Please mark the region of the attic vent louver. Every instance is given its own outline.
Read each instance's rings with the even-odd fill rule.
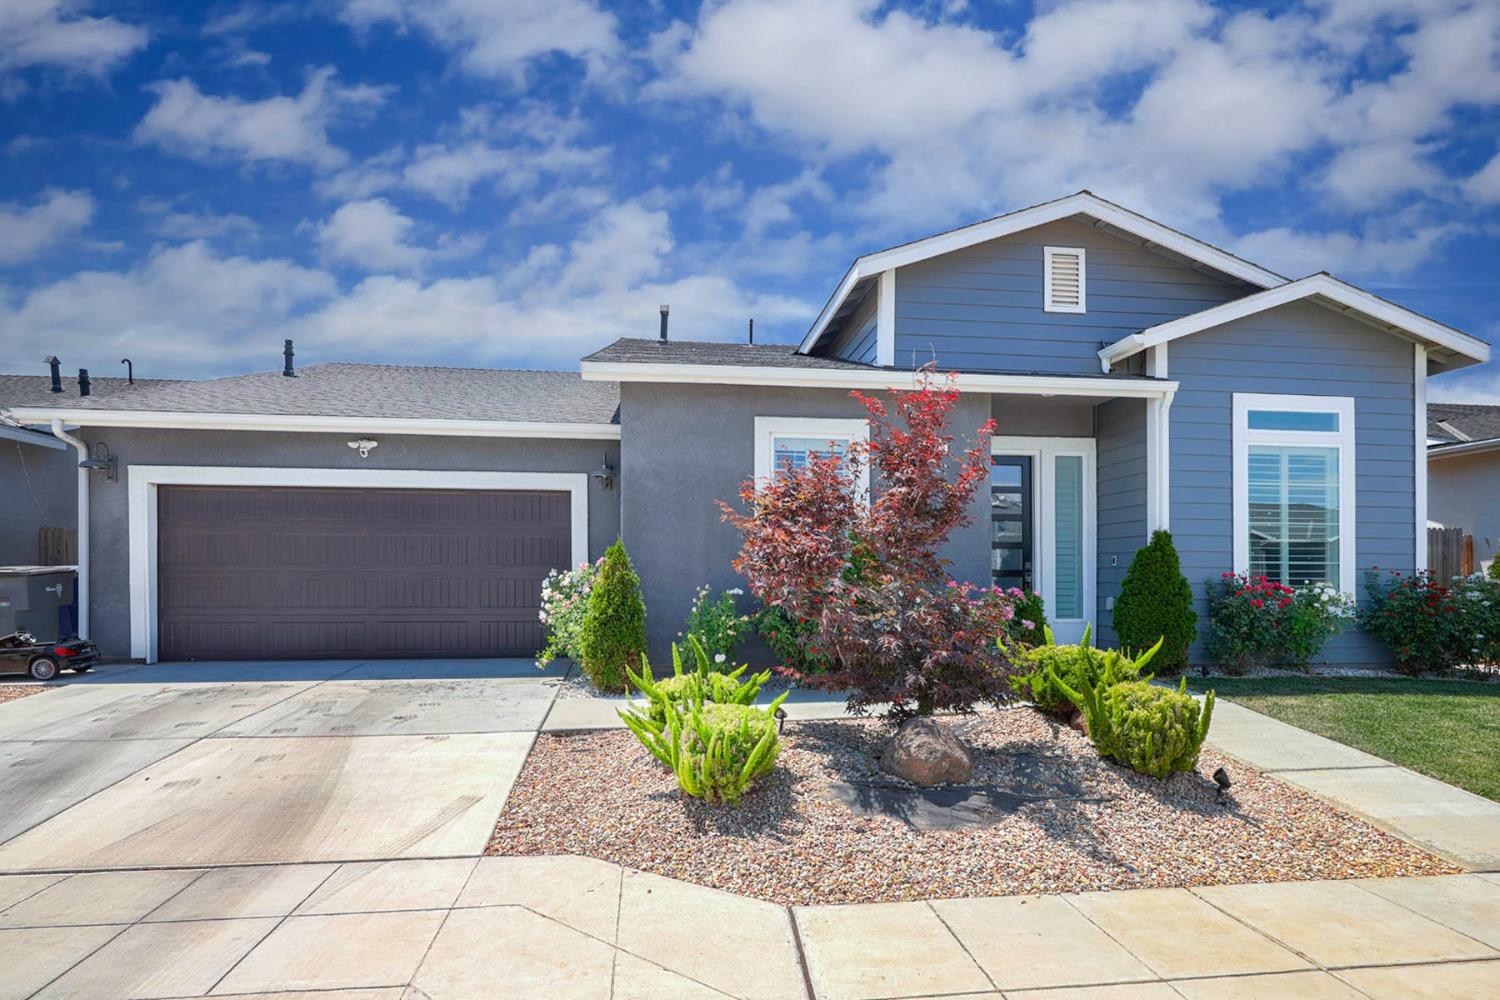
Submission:
[[[1086,312],[1086,250],[1079,248],[1044,247],[1044,310],[1051,312],[1082,313]]]

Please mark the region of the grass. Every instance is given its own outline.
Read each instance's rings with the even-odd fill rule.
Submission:
[[[1215,689],[1220,695],[1246,707],[1500,802],[1500,684],[1449,680],[1286,676],[1245,678],[1192,678],[1189,683],[1194,690]]]

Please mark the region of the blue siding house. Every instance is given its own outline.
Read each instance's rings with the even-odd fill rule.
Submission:
[[[1290,584],[1324,582],[1356,596],[1367,568],[1421,569],[1426,551],[1427,378],[1489,360],[1489,344],[1322,273],[1293,280],[1083,191],[1060,199],[855,259],[798,345],[683,342],[659,338],[620,340],[583,359],[578,373],[329,365],[230,378],[149,386],[129,395],[62,396],[10,409],[13,424],[54,429],[74,449],[104,448],[119,461],[118,478],[80,471],[82,623],[110,653],[145,658],[530,654],[537,643],[537,586],[548,567],[596,557],[617,534],[626,539],[643,584],[653,656],[665,655],[700,584],[733,588],[738,536],[714,504],[814,449],[867,434],[863,411],[848,393],[909,387],[924,364],[957,374],[957,431],[994,419],[991,484],[945,552],[956,578],[1035,589],[1062,639],[1091,627],[1107,643],[1124,570],[1154,529],[1171,529],[1206,624],[1205,582],[1227,571],[1253,572]],[[273,550],[247,543],[258,579],[295,580],[248,592],[225,554],[206,567],[196,553],[234,551],[235,522],[201,512],[255,509],[258,530],[283,542]],[[1381,663],[1385,654],[1359,634],[1344,634],[1324,651],[1338,663]],[[360,506],[393,512],[377,549],[350,547]],[[409,509],[445,511],[442,525],[389,505],[390,491],[438,493]]]

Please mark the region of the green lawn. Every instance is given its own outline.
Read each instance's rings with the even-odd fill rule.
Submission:
[[[1190,678],[1193,690],[1216,689],[1218,694],[1246,707],[1500,802],[1500,684],[1467,681],[1288,676],[1263,678]]]

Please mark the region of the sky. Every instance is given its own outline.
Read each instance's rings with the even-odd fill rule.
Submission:
[[[319,0],[222,4],[0,0],[0,370],[43,372],[43,355],[108,376],[129,356],[142,376],[203,376],[278,368],[283,338],[295,338],[300,364],[328,361],[560,368],[620,336],[655,336],[658,304],[670,303],[675,338],[739,340],[753,316],[759,341],[799,340],[854,256],[1085,188],[1292,277],[1325,270],[1491,342],[1500,334],[1500,0],[1308,0],[1249,5],[1182,0],[888,4],[872,0],[727,0],[706,4],[588,0]],[[1431,399],[1500,403],[1500,362],[1433,381]]]

